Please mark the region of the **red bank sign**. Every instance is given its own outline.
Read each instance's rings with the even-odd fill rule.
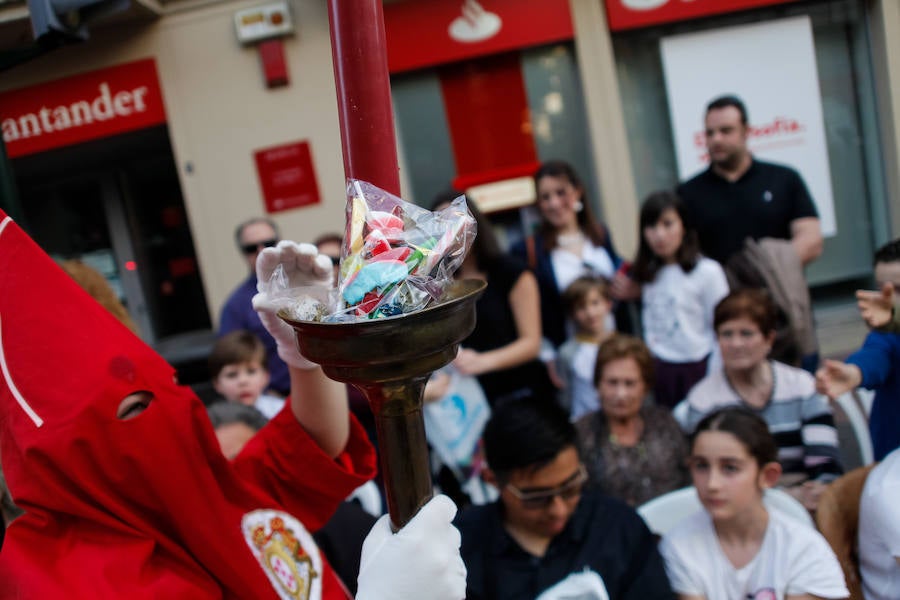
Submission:
[[[432,66],[512,50],[570,39],[574,36],[568,0],[409,0],[383,5],[389,69],[394,73]]]
[[[146,59],[0,94],[0,122],[8,155],[12,158],[160,124],[166,121],[165,112],[154,59]]]
[[[797,0],[605,0],[609,27],[613,31],[637,28],[677,21],[771,5],[791,2]]]

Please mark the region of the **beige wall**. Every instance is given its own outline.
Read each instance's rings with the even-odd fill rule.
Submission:
[[[252,154],[256,149],[302,139],[310,141],[322,203],[317,206],[291,210],[273,215],[287,239],[308,240],[325,231],[339,230],[343,227],[344,179],[326,7],[326,3],[292,0],[297,35],[284,41],[291,85],[271,90],[265,88],[258,50],[236,43],[232,12],[259,2],[226,3],[166,17],[153,23],[92,32],[90,43],[65,48],[6,73],[0,89],[19,87],[147,57],[156,59],[167,111],[170,134],[212,319],[217,320],[219,308],[235,285],[246,276],[246,266],[233,244],[233,229],[236,223],[264,212]],[[190,162],[192,173],[184,167]]]

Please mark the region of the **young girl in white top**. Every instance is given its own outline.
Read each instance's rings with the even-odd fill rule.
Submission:
[[[714,307],[729,291],[724,271],[717,262],[700,255],[697,234],[687,226],[684,206],[676,194],[670,191],[659,191],[648,196],[643,204],[640,215],[641,242],[632,270],[633,279],[642,284],[642,321],[645,341],[656,359],[656,382],[654,394],[656,403],[672,408],[683,399],[694,384],[705,376],[710,356],[716,348],[716,340],[712,322]]]
[[[664,536],[660,546],[672,588],[682,600],[792,600],[843,599],[849,596],[839,563],[824,538],[811,527],[794,518],[766,508],[763,499],[764,490],[775,485],[782,471],[776,457],[778,449],[765,421],[747,409],[731,407],[710,414],[700,422],[694,435],[689,462],[692,479],[704,509],[688,517]]]

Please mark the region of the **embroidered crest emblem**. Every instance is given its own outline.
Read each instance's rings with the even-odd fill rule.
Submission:
[[[246,514],[242,520],[242,530],[245,540],[277,593],[282,600],[320,600],[322,595],[322,571],[323,567],[321,557],[312,537],[303,525],[291,515],[275,510],[257,510]]]

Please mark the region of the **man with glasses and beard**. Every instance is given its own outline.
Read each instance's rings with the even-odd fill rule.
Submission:
[[[280,239],[277,225],[270,219],[258,217],[246,221],[238,225],[235,231],[235,239],[237,246],[247,262],[249,269],[248,277],[232,292],[221,310],[219,329],[217,333],[219,337],[236,330],[248,330],[261,339],[266,347],[266,361],[271,380],[269,385],[271,390],[283,396],[287,396],[290,388],[289,376],[287,367],[277,354],[275,341],[262,324],[258,315],[251,305],[251,300],[257,292],[256,259],[263,248],[276,246]]]
[[[674,599],[654,537],[636,512],[623,503],[586,488],[588,476],[576,445],[576,432],[566,413],[554,403],[527,398],[500,403],[486,427],[482,438],[488,466],[482,476],[498,488],[501,497],[492,504],[469,508],[458,517],[456,524],[462,535],[461,553],[468,571],[467,600],[556,600],[576,597],[582,600]]]

